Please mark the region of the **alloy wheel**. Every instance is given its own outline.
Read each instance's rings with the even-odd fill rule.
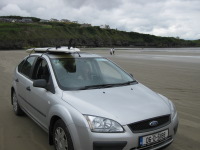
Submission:
[[[68,144],[67,137],[64,130],[60,127],[58,127],[55,131],[54,135],[55,134],[54,138],[55,136],[55,145],[57,150],[68,150]]]
[[[14,92],[13,97],[13,108],[16,113],[18,109],[18,104],[16,94]]]

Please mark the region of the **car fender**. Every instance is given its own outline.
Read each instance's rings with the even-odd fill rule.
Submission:
[[[63,105],[59,104],[53,105],[50,109],[49,113],[48,114],[48,120],[49,128],[51,128],[53,127],[50,127],[51,119],[52,118],[55,116],[56,116],[63,120],[69,131],[73,142],[75,147],[80,147],[79,136],[78,130],[77,128],[81,127],[85,128],[89,128],[89,126],[86,120],[82,114],[70,105],[67,103]],[[50,144],[52,144],[51,141],[52,140],[51,133],[49,133]],[[64,100],[63,102],[65,103]]]
[[[71,124],[75,124],[79,126],[89,127],[86,120],[82,114],[77,110],[67,103],[63,105],[59,104],[54,105],[51,107],[47,116],[48,116],[48,124],[50,124],[51,119],[53,116],[57,116],[63,120],[65,122],[66,126],[69,126]]]
[[[159,93],[157,93],[159,97],[160,96],[162,99],[169,107],[170,109],[170,106],[169,99],[163,95]]]

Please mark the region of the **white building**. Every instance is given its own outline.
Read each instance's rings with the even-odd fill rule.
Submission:
[[[100,28],[105,29],[110,29],[110,26],[108,25],[101,25]]]
[[[49,22],[49,20],[41,19],[40,22]]]
[[[82,24],[81,23],[81,27],[91,27],[93,25],[86,23]]]
[[[72,21],[72,23],[78,23],[78,21]]]
[[[71,21],[67,19],[63,19],[59,21],[62,22],[69,23]]]
[[[59,22],[59,20],[52,18],[49,20],[52,22]]]

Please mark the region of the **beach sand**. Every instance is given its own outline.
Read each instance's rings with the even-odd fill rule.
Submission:
[[[200,150],[200,52],[174,51],[156,51],[152,50],[148,51],[142,50],[116,50],[116,55],[109,55],[109,50],[85,50],[88,52],[98,54],[110,59],[116,63],[126,71],[133,74],[136,79],[143,84],[155,91],[171,99],[176,105],[179,116],[179,129],[173,144],[165,150]],[[9,150],[14,149],[27,150],[54,150],[53,146],[48,146],[48,135],[36,124],[26,116],[18,117],[14,115],[10,101],[10,88],[12,80],[12,74],[15,67],[23,57],[28,54],[23,51],[0,51],[0,125],[0,150]]]

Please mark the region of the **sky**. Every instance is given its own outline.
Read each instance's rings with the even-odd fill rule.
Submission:
[[[98,26],[106,24],[110,26],[112,29],[116,29],[124,31],[132,32],[136,32],[155,35],[157,36],[172,37],[178,37],[182,39],[193,40],[200,39],[200,0],[0,0],[0,16],[15,15],[25,16],[32,17],[37,17],[43,19],[49,19],[54,18],[59,19],[67,19],[73,21],[77,21],[80,23],[89,23],[94,26]]]

